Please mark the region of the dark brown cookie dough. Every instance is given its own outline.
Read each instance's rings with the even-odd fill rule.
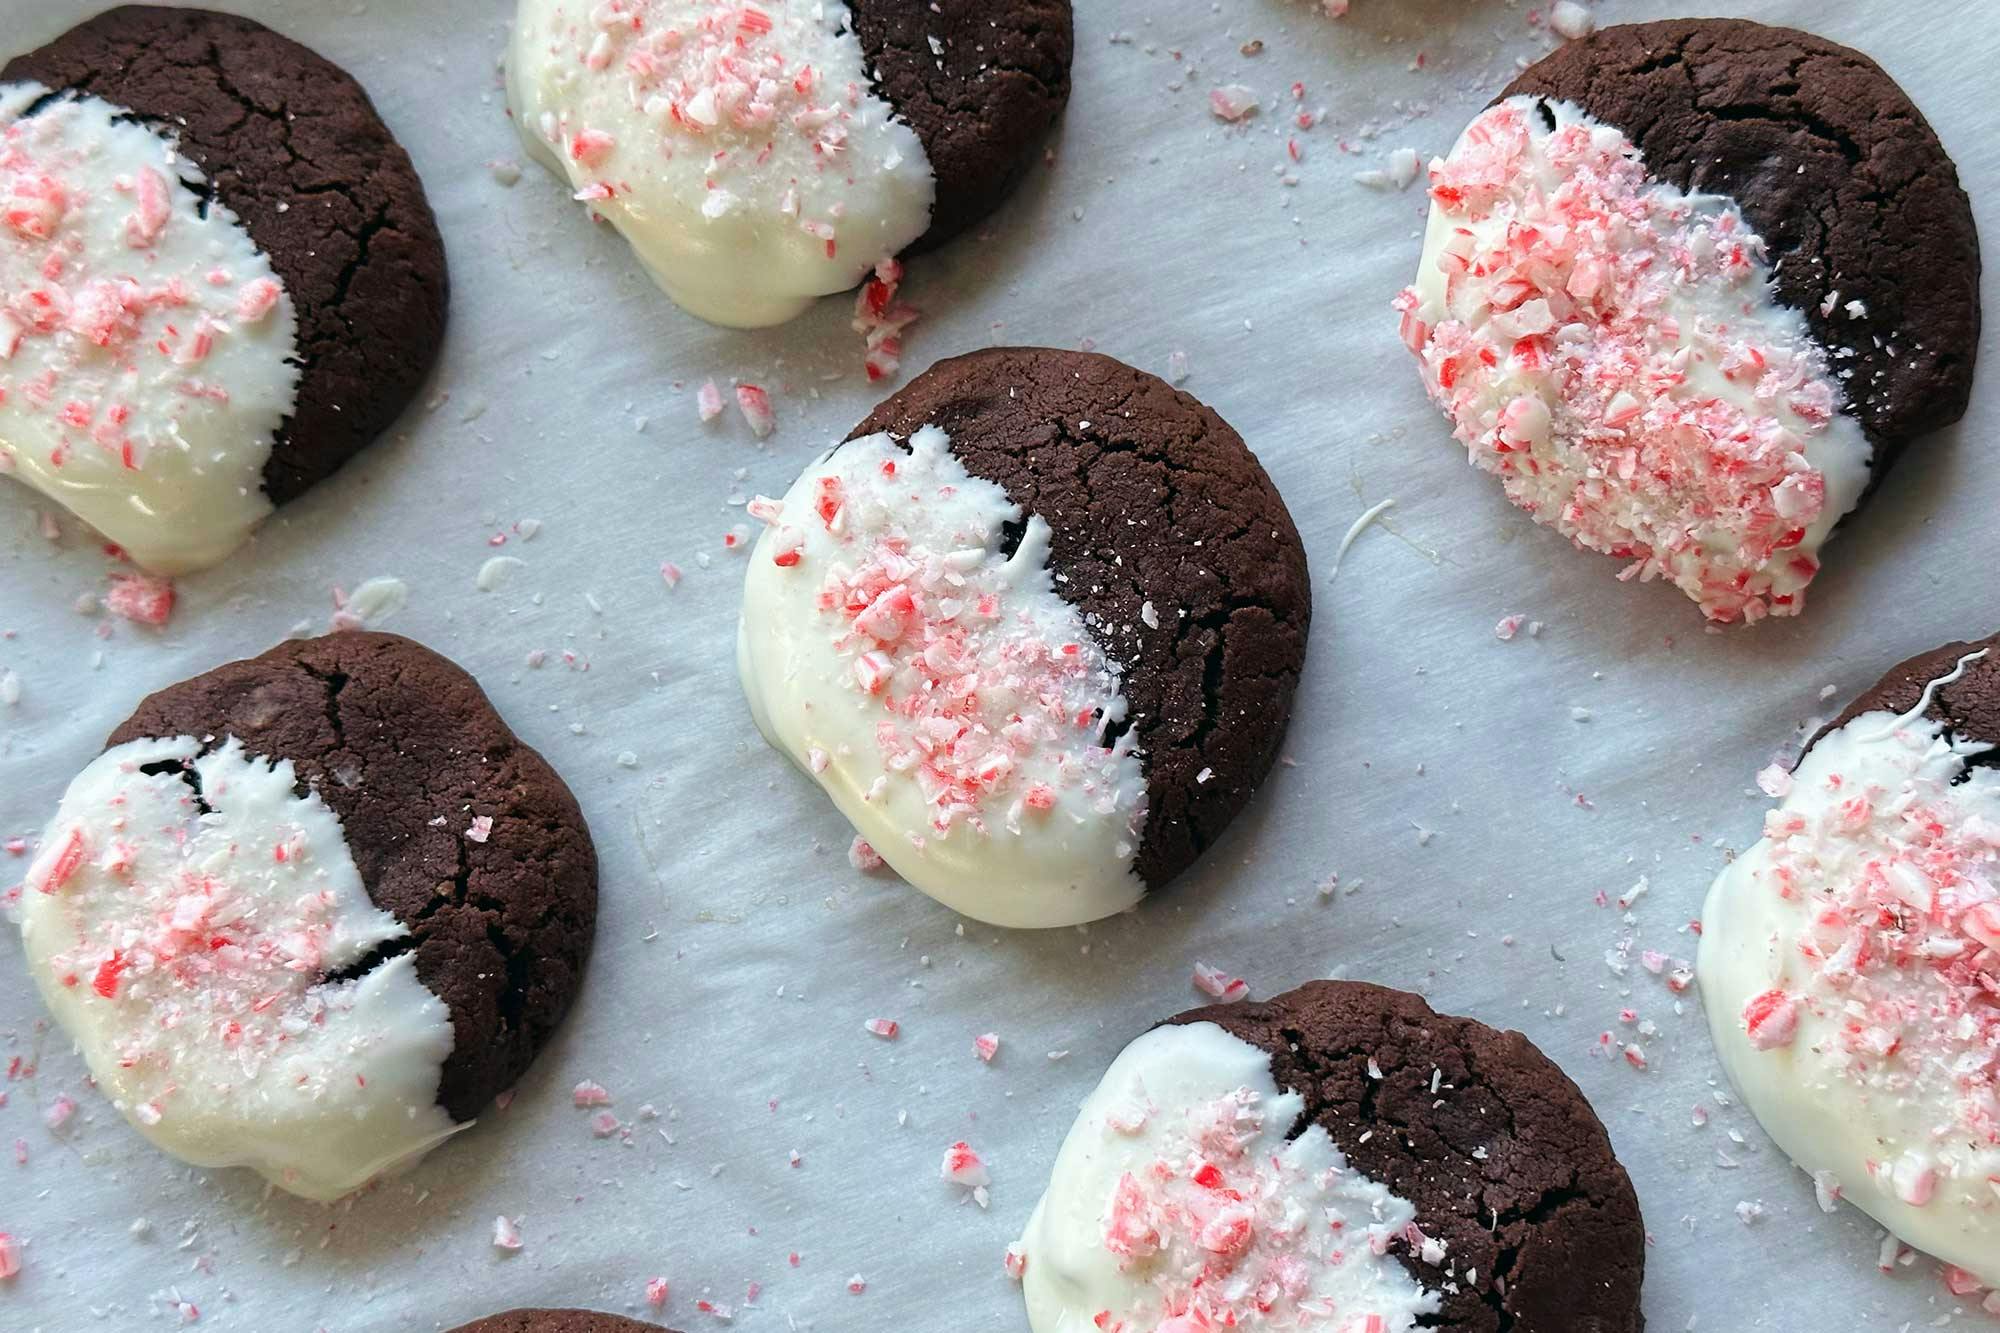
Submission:
[[[1074,41],[1071,0],[1005,0],[939,5],[930,0],[850,0],[852,23],[877,93],[918,133],[937,184],[930,229],[910,248],[919,252],[947,241],[993,212],[1025,174],[1068,101]]]
[[[1149,809],[1135,868],[1151,887],[1166,883],[1198,857],[1242,809],[1277,757],[1304,657],[1310,618],[1310,582],[1300,538],[1276,488],[1238,434],[1210,408],[1152,376],[1101,354],[1003,347],[940,362],[879,406],[849,438],[885,431],[905,439],[927,423],[944,429],[966,470],[1003,487],[1010,500],[1046,520],[1052,531],[1050,562],[1059,594],[1081,610],[1103,650],[1124,668],[1123,687],[1147,780]],[[1146,625],[1142,607],[1151,601],[1158,626]]]
[[[1435,1012],[1416,995],[1361,982],[1312,982],[1262,1003],[1221,1004],[1177,1015],[1169,1024],[1209,1022],[1270,1053],[1276,1084],[1304,1096],[1308,1121],[1322,1126],[1354,1167],[1414,1205],[1424,1234],[1444,1241],[1451,1278],[1398,1250],[1414,1279],[1442,1295],[1442,1310],[1423,1324],[1454,1333],[1640,1333],[1645,1233],[1634,1192],[1599,1120],[1578,1088],[1522,1034]]]
[[[286,759],[337,816],[369,898],[411,930],[342,975],[360,975],[394,953],[415,952],[417,977],[449,1008],[455,1042],[442,1072],[438,1103],[458,1121],[470,1120],[519,1077],[560,1022],[576,993],[593,938],[597,893],[597,856],[572,793],[538,753],[516,739],[471,676],[435,652],[399,636],[355,632],[282,644],[257,658],[231,663],[149,696],[106,744],[190,734],[215,748],[234,735],[250,753]],[[481,815],[493,821],[486,842],[465,836]]]
[[[458,1327],[448,1333],[673,1333],[653,1324],[639,1322],[616,1315],[577,1309],[518,1309],[478,1319]]]
[[[1916,706],[1928,684],[1951,674],[1960,658],[1984,649],[1988,656],[1967,664],[1964,674],[1957,681],[1937,687],[1924,716],[1943,723],[1953,737],[2000,744],[2000,634],[1980,641],[1951,643],[1901,662],[1850,703],[1838,717],[1814,735],[1812,744],[1866,712],[1886,711],[1899,716]],[[2000,766],[2000,752],[1990,751],[1967,758],[1970,765]]]
[[[1961,418],[1968,403],[1981,322],[1978,292],[1981,266],[1973,215],[1953,164],[1927,121],[1887,73],[1864,54],[1800,31],[1729,19],[1688,19],[1609,27],[1561,47],[1520,75],[1504,92],[1567,100],[1622,131],[1643,151],[1649,172],[1684,189],[1729,195],[1768,244],[1778,299],[1800,311],[1842,375],[1849,409],[1876,448],[1877,478],[1912,439]],[[1859,299],[1866,315],[1850,319],[1844,306]],[[1822,314],[1824,299],[1837,289],[1840,305]]]
[[[407,154],[384,126],[364,90],[342,69],[252,20],[198,9],[126,6],[111,9],[0,68],[0,82],[33,82],[102,98],[171,133],[273,265],[298,310],[301,376],[293,415],[280,429],[265,471],[265,489],[273,503],[283,505],[332,473],[382,433],[414,396],[437,356],[445,323],[448,291],[444,250],[432,212]]]

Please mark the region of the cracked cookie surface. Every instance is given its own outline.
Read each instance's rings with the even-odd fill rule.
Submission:
[[[1943,723],[1952,738],[2000,745],[2000,633],[1976,642],[1953,642],[1910,658],[1894,667],[1816,733],[1806,750],[1866,712],[1883,711],[1900,717],[1924,699],[1927,686],[1951,676],[1958,661],[1982,650],[1986,656],[1967,663],[1961,676],[1933,688],[1922,716]],[[1989,750],[1967,756],[1967,765],[1973,767],[2000,765],[2000,750]]]
[[[1689,19],[1607,27],[1561,47],[1518,76],[1502,93],[1566,100],[1625,133],[1644,153],[1648,172],[1683,189],[1730,195],[1770,248],[1778,300],[1803,312],[1813,335],[1851,375],[1843,380],[1849,408],[1876,449],[1876,479],[1911,439],[1960,419],[1967,407],[1981,322],[1978,290],[1981,264],[1973,215],[1952,161],[1921,113],[1884,69],[1861,53],[1804,32],[1739,20]]]
[[[258,657],[229,664],[151,695],[107,742],[107,747],[146,737],[195,736],[213,750],[233,735],[251,752],[293,761],[299,776],[336,814],[369,898],[410,930],[347,973],[359,976],[391,953],[414,952],[417,977],[450,1011],[455,1041],[442,1073],[437,1102],[457,1121],[470,1120],[523,1072],[564,1016],[578,988],[596,924],[597,865],[590,834],[571,792],[545,761],[512,733],[470,675],[426,647],[394,635],[352,632],[283,644]],[[476,818],[492,821],[484,842],[466,835]]]
[[[849,438],[886,431],[904,439],[926,424],[942,427],[965,470],[1002,487],[1011,501],[1050,524],[1050,566],[1060,595],[1080,610],[1102,649],[1124,669],[1122,684],[1144,767],[1149,807],[1135,868],[1148,886],[1163,885],[1196,859],[1240,812],[1277,757],[1303,662],[1310,619],[1310,581],[1301,540],[1276,487],[1236,432],[1211,409],[1153,376],[1098,353],[1001,347],[940,362],[879,406]]]
[[[0,82],[32,81],[103,98],[170,132],[270,260],[298,308],[301,375],[294,412],[280,429],[264,473],[265,491],[280,506],[327,477],[387,429],[415,393],[438,355],[449,294],[444,249],[435,221],[409,157],[383,124],[363,89],[348,74],[311,51],[248,19],[201,10],[126,5],[106,11],[0,69]]]
[[[1304,1096],[1307,1108],[1296,1132],[1318,1123],[1355,1168],[1415,1205],[1423,1233],[1444,1242],[1452,1278],[1397,1249],[1413,1278],[1442,1295],[1442,1309],[1421,1324],[1458,1333],[1639,1333],[1645,1235],[1635,1194],[1598,1118],[1576,1086],[1522,1034],[1435,1012],[1414,994],[1358,982],[1313,982],[1263,1002],[1216,1005],[1177,1015],[1168,1024],[1211,1023],[1270,1054],[1276,1084]]]
[[[643,1323],[612,1314],[576,1309],[518,1309],[478,1319],[454,1329],[449,1333],[673,1333],[650,1323]]]
[[[1003,4],[939,6],[927,0],[851,0],[850,17],[877,91],[918,134],[938,186],[929,230],[910,248],[920,251],[950,240],[994,211],[1032,165],[1042,139],[1058,120],[1068,100],[1074,44],[1071,0],[1010,0]]]

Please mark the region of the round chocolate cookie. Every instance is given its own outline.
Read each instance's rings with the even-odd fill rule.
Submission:
[[[250,19],[198,9],[126,5],[106,11],[0,69],[0,83],[26,83],[102,98],[169,136],[204,175],[203,187],[233,212],[271,264],[296,309],[299,376],[293,409],[280,428],[262,475],[271,503],[284,504],[331,474],[384,431],[414,395],[437,357],[445,325],[448,289],[444,249],[432,212],[407,154],[386,129],[362,87],[341,68]]]
[[[998,484],[1015,503],[1050,526],[1049,563],[1060,589],[1122,669],[1128,716],[1146,770],[1147,811],[1135,867],[1148,886],[1163,885],[1194,861],[1241,810],[1277,758],[1303,662],[1311,615],[1311,586],[1303,546],[1281,496],[1242,438],[1213,409],[1149,374],[1100,354],[1037,348],[998,348],[941,361],[880,405],[849,438],[885,431],[903,438],[930,424],[950,435],[952,452],[970,473]]]
[[[404,953],[413,954],[416,978],[448,1008],[453,1038],[436,1099],[454,1121],[469,1121],[518,1079],[564,1017],[577,991],[593,939],[598,867],[592,840],[573,795],[545,760],[511,733],[470,674],[420,644],[388,633],[348,632],[284,643],[258,657],[228,664],[152,695],[108,738],[108,747],[145,738],[192,736],[210,751],[232,737],[250,754],[293,763],[300,787],[313,791],[335,814],[368,898],[408,930],[340,973],[357,977]]]
[[[1880,711],[1902,716],[1924,699],[1927,687],[1952,675],[1959,660],[1982,650],[1987,655],[1967,664],[1958,677],[1931,690],[1923,716],[1943,724],[1945,734],[1958,739],[2000,745],[2000,634],[1979,641],[1951,643],[1901,662],[1850,703],[1839,716],[1816,733],[1807,750],[1863,713]],[[2000,750],[1969,755],[1966,762],[1977,767],[2000,764]]]
[[[1071,0],[1010,0],[1001,4],[939,6],[928,0],[855,0],[848,8],[874,86],[895,112],[917,132],[938,184],[929,229],[910,249],[921,252],[953,238],[994,211],[1033,163],[1042,141],[1062,113],[1069,96],[1074,40]]]
[[[1185,1315],[1188,1328],[1259,1323],[1302,1328],[1333,1313],[1343,1328],[1427,1328],[1462,1333],[1638,1333],[1646,1234],[1632,1187],[1598,1119],[1576,1086],[1522,1035],[1435,1013],[1419,996],[1364,983],[1315,981],[1262,1003],[1219,1004],[1175,1016],[1125,1047],[1082,1106],[1018,1248],[1030,1326],[1038,1333],[1090,1326],[1153,1328],[1166,1313]]]
[[[1866,55],[1804,32],[1732,19],[1682,19],[1608,27],[1562,46],[1517,77],[1501,96],[1528,95],[1569,102],[1623,132],[1643,153],[1648,172],[1683,189],[1729,196],[1768,245],[1778,300],[1804,314],[1813,337],[1836,357],[1848,404],[1876,451],[1872,472],[1876,479],[1913,438],[1957,420],[1967,408],[1981,323],[1979,288],[1981,265],[1974,219],[1954,166],[1928,122],[1890,76]]]
[[[1968,1273],[1981,1286],[2000,1285],[2000,1218],[1993,1209],[1991,1127],[2000,1113],[2000,1096],[1989,1081],[1964,1074],[1989,1062],[2000,1026],[1991,991],[2000,960],[2000,769],[2000,636],[1942,646],[1897,665],[1818,732],[1789,772],[1775,763],[1757,774],[1757,785],[1776,803],[1764,811],[1761,836],[1723,865],[1703,903],[1696,977],[1716,1052],[1743,1104],[1791,1161],[1829,1212],[1836,1198],[1862,1210],[1898,1239]]]
[[[453,1329],[448,1333],[673,1333],[654,1324],[643,1323],[612,1314],[578,1309],[517,1309],[477,1319]]]
[[[1426,1325],[1461,1333],[1636,1333],[1643,1328],[1640,1299],[1646,1237],[1635,1193],[1599,1119],[1577,1086],[1521,1033],[1435,1012],[1417,995],[1366,983],[1314,981],[1265,1002],[1215,1005],[1176,1016],[1169,1024],[1211,1023],[1268,1053],[1277,1084],[1305,1096],[1308,1122],[1323,1126],[1352,1166],[1414,1204],[1422,1233],[1442,1242],[1455,1280],[1442,1288],[1442,1309]],[[1403,1264],[1421,1281],[1435,1282],[1437,1268],[1403,1251]]]
[[[738,666],[759,730],[821,786],[860,834],[849,856],[863,870],[884,860],[914,886],[965,915],[999,926],[1077,925],[1125,910],[1194,862],[1241,810],[1277,756],[1306,649],[1311,589],[1300,538],[1271,481],[1237,434],[1209,408],[1154,377],[1098,354],[999,348],[939,363],[884,403],[847,439],[809,466],[781,499],[756,498],[749,511],[769,525],[748,562]]]

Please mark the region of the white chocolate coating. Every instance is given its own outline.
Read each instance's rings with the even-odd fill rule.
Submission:
[[[1621,134],[1568,103],[1552,102],[1553,131],[1540,118],[1541,99],[1519,95],[1483,112],[1431,171],[1432,205],[1416,282],[1398,301],[1405,340],[1419,356],[1427,387],[1475,465],[1500,477],[1509,500],[1582,546],[1634,561],[1620,577],[1668,578],[1718,621],[1797,613],[1824,540],[1865,489],[1872,450],[1856,420],[1839,410],[1840,391],[1802,313],[1776,302],[1762,246],[1730,198],[1688,194],[1647,175],[1640,153]]]
[[[762,0],[753,6],[712,0],[521,0],[507,62],[510,107],[528,150],[624,235],[657,282],[677,304],[703,320],[736,328],[785,323],[822,295],[846,291],[928,228],[936,184],[918,137],[871,88],[860,44],[838,0]]]
[[[908,882],[957,911],[1002,927],[1054,927],[1096,920],[1134,905],[1144,891],[1132,863],[1144,819],[1145,783],[1130,731],[1106,748],[1102,724],[1126,715],[1117,668],[1092,638],[1078,611],[1058,595],[1046,564],[1050,529],[1033,515],[1013,556],[1002,556],[1002,526],[1025,517],[1000,486],[971,475],[950,451],[944,431],[926,426],[904,451],[886,434],[838,446],[798,478],[750,557],[738,643],[739,673],[760,731],[818,782],[868,843]]]
[[[413,954],[399,954],[352,980],[323,980],[409,931],[369,900],[335,817],[316,794],[296,796],[294,765],[248,756],[235,739],[205,756],[193,737],[128,742],[101,755],[72,782],[22,887],[21,926],[29,967],[52,1015],[79,1045],[101,1090],[137,1129],[165,1151],[203,1167],[247,1165],[287,1191],[325,1201],[415,1161],[458,1128],[435,1102],[443,1064],[453,1045],[446,1006],[416,979]]]
[[[1305,1107],[1299,1094],[1276,1087],[1268,1054],[1210,1023],[1158,1027],[1126,1047],[1084,1103],[1019,1245],[1026,1259],[1021,1281],[1033,1333],[1093,1333],[1103,1328],[1183,1333],[1221,1329],[1407,1332],[1440,1304],[1388,1250],[1417,1218],[1412,1205],[1350,1167],[1323,1127],[1315,1123],[1287,1141]]]
[[[261,479],[277,431],[293,408],[298,381],[296,313],[268,259],[224,204],[203,202],[191,186],[201,173],[165,139],[98,98],[63,98],[25,116],[46,88],[0,84],[0,467],[66,507],[154,573],[175,574],[212,566],[228,556],[271,509]]]
[[[2000,966],[2000,774],[1965,762],[1989,745],[1946,739],[1932,720],[1871,711],[1820,739],[1801,761],[1779,806],[1766,814],[1765,836],[1717,877],[1703,911],[1698,977],[1714,1040],[1730,1079],[1773,1140],[1827,1192],[1835,1190],[1906,1242],[1971,1272],[1988,1285],[2000,1283],[2000,1007],[1991,988]]]

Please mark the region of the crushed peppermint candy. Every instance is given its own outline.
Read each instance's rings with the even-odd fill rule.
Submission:
[[[847,855],[850,866],[857,871],[868,873],[880,869],[884,863],[883,859],[865,839],[857,835],[850,844]]]
[[[1235,1002],[1247,998],[1249,991],[1248,983],[1243,979],[1230,976],[1219,969],[1201,962],[1195,962],[1192,977],[1195,988],[1212,997],[1225,1002]]]
[[[495,1217],[492,1228],[492,1246],[504,1252],[514,1252],[522,1248],[523,1240],[516,1220],[502,1215]]]
[[[870,1018],[864,1024],[864,1029],[871,1034],[886,1040],[895,1040],[900,1034],[900,1025],[896,1020],[881,1018]]]
[[[966,1142],[961,1140],[952,1144],[946,1151],[941,1166],[941,1180],[970,1188],[984,1187],[990,1184],[990,1174],[984,1162]]]
[[[904,331],[919,318],[919,311],[896,298],[905,274],[902,264],[894,258],[885,258],[876,265],[873,274],[857,291],[852,328],[863,335],[865,344],[864,369],[869,383],[877,383],[892,378],[899,369]]]

